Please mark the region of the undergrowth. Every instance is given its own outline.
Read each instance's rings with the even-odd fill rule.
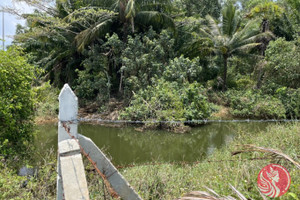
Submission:
[[[197,164],[189,165],[174,165],[169,163],[157,165],[141,165],[130,168],[121,169],[122,174],[139,194],[144,199],[174,199],[179,197],[188,192],[198,190],[206,190],[204,186],[209,187],[221,195],[228,195],[235,196],[234,192],[230,189],[229,184],[233,186],[249,199],[262,199],[258,191],[256,182],[259,171],[265,166],[271,163],[277,163],[282,165],[287,168],[291,176],[292,182],[289,191],[281,197],[274,199],[289,200],[300,196],[300,171],[295,166],[284,160],[274,160],[270,159],[260,160],[247,160],[251,158],[266,157],[263,153],[245,153],[232,156],[231,152],[241,149],[241,144],[252,144],[263,147],[277,149],[290,156],[299,163],[300,141],[300,124],[280,124],[271,126],[265,131],[258,132],[250,135],[242,129],[232,142]],[[2,157],[0,165],[0,199],[56,199],[56,152],[51,152],[40,158],[38,177],[17,177],[17,171],[12,169],[10,164],[15,160],[6,159]],[[103,193],[104,189],[101,179],[96,173],[94,169],[85,160],[86,172],[90,195],[90,199],[110,199],[107,193]]]

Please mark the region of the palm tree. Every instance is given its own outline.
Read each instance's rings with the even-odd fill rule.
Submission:
[[[252,8],[247,16],[247,17],[252,18],[257,18],[261,20],[261,32],[266,32],[270,30],[270,19],[278,17],[283,14],[284,11],[282,7],[281,7],[276,3],[271,0],[262,0],[256,4],[252,5]],[[270,38],[261,38],[259,48],[261,56],[264,57],[267,46],[270,40]],[[262,83],[262,79],[264,74],[263,70],[264,62],[257,66],[259,67],[258,71],[258,75],[256,87],[258,89],[260,88]]]
[[[115,32],[120,36],[127,38],[129,26],[131,25],[131,32],[142,31],[151,25],[155,28],[174,27],[174,22],[167,14],[170,8],[170,4],[164,3],[168,1],[158,0],[154,1],[146,0],[84,0],[56,0],[56,7],[52,9],[50,14],[43,12],[38,12],[24,16],[27,20],[27,26],[26,31],[15,36],[15,42],[21,45],[29,52],[33,55],[33,62],[45,69],[46,76],[59,85],[65,82],[71,84],[76,76],[75,70],[82,67],[81,63],[85,56],[82,52],[88,45],[95,43],[100,43],[105,37],[107,33]],[[30,2],[33,0],[26,0]]]
[[[248,13],[247,17],[252,18],[257,18],[261,19],[261,32],[265,32],[269,31],[270,27],[269,23],[270,19],[277,17],[281,17],[279,16],[284,12],[283,8],[279,6],[280,5],[270,0],[263,0],[260,2],[251,9],[249,15]],[[265,53],[266,47],[269,41],[265,38],[261,41],[261,46],[260,48],[262,57],[263,56],[265,56]]]
[[[135,26],[139,27],[141,31],[145,29],[144,28],[152,26],[154,29],[159,30],[163,28],[170,28],[175,31],[175,24],[172,18],[168,14],[171,8],[171,1],[167,0],[158,0],[154,1],[146,0],[117,0],[116,2],[110,1],[112,6],[109,6],[109,10],[100,10],[100,12],[103,12],[103,16],[94,21],[91,25],[77,35],[75,39],[77,43],[78,50],[82,51],[86,45],[90,44],[93,41],[98,38],[102,38],[111,30],[116,26],[121,25],[123,29],[121,31],[123,35],[124,40],[126,40],[128,35],[128,27],[131,26],[131,34],[135,33],[136,29]],[[70,13],[69,17],[73,17],[73,13]]]
[[[249,21],[244,27],[241,27],[241,20],[239,12],[233,4],[230,2],[226,4],[226,5],[222,12],[222,19],[220,24],[213,18],[209,15],[206,17],[208,25],[207,25],[200,29],[202,35],[210,40],[212,44],[212,49],[217,55],[221,55],[223,62],[223,82],[222,89],[224,92],[227,88],[226,81],[227,83],[227,76],[228,60],[231,56],[236,55],[242,54],[251,49],[259,45],[256,41],[260,38],[265,37],[270,37],[272,34],[268,31],[260,33],[259,29],[259,25],[256,20]]]

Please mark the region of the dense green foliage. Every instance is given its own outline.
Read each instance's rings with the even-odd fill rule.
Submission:
[[[33,89],[35,93],[35,102],[36,100],[35,107],[35,116],[42,120],[52,119],[57,117],[59,108],[58,107],[58,99],[59,91],[55,88],[51,87],[51,85],[47,82],[40,85],[42,86],[34,87]],[[40,117],[44,118],[45,119],[41,119]]]
[[[284,105],[286,112],[286,117],[294,119],[299,118],[300,114],[300,105],[299,101],[300,97],[300,89],[291,89],[286,87],[282,87],[282,88],[277,89],[274,96],[281,100],[282,104]]]
[[[122,103],[124,107],[129,106],[122,116],[132,120],[161,119],[166,117],[130,114],[129,109],[146,108],[145,102],[136,100],[137,95],[144,94],[150,98],[153,94],[150,88],[155,89],[156,93],[164,93],[165,88],[174,88],[169,97],[181,101],[176,95],[183,95],[182,91],[188,90],[191,84],[196,84],[199,89],[221,97],[220,89],[229,100],[221,102],[208,98],[210,102],[231,107],[231,114],[236,117],[251,118],[298,118],[297,93],[299,86],[299,33],[300,29],[299,4],[296,0],[261,0],[239,1],[227,0],[222,2],[185,0],[168,1],[158,0],[154,1],[142,0],[75,1],[57,0],[55,4],[50,4],[47,11],[36,10],[33,14],[24,15],[27,21],[26,27],[18,26],[14,44],[21,46],[31,55],[29,62],[44,70],[43,78],[50,81],[51,86],[61,88],[65,82],[70,84],[80,99],[80,106],[86,106],[92,103],[104,109],[113,98]],[[181,106],[176,107],[175,113],[181,113],[168,118],[172,120],[192,119],[203,118],[201,114],[190,114],[188,118],[183,112]],[[157,80],[163,80],[164,87],[157,87]],[[34,5],[41,7],[42,2],[30,2]],[[199,104],[195,99],[188,104]],[[57,109],[50,106],[53,102],[48,104],[52,111]],[[173,87],[174,81],[179,86]],[[164,101],[159,97],[156,101]],[[241,92],[246,88],[248,92]],[[40,110],[47,110],[39,106]],[[269,101],[263,102],[266,97]],[[244,102],[244,98],[250,101]]]
[[[31,86],[35,77],[34,69],[33,65],[29,65],[21,50],[17,48],[10,48],[6,51],[0,51],[0,153],[9,154],[15,151],[22,152],[25,145],[32,141],[33,135],[32,123],[34,108],[34,94],[31,88]]]
[[[129,97],[132,96],[132,91],[137,91],[144,88],[152,84],[152,78],[162,76],[163,69],[163,65],[169,62],[169,58],[173,56],[174,52],[172,51],[174,41],[170,37],[168,32],[164,31],[160,34],[155,33],[151,28],[149,31],[144,34],[137,35],[133,38],[132,36],[128,36],[126,44],[115,33],[111,36],[107,35],[107,41],[100,47],[95,47],[89,52],[90,56],[85,60],[83,62],[84,70],[78,72],[78,84],[76,87],[76,91],[79,97],[89,100],[92,100],[96,98],[101,102],[108,101],[111,93],[116,92],[125,97]],[[110,55],[106,57],[100,52],[107,51]],[[118,69],[118,74],[115,74],[110,75],[110,73]]]
[[[162,79],[158,79],[153,86],[148,86],[145,90],[141,90],[136,94],[134,95],[130,106],[124,110],[126,111],[122,115],[125,119],[140,120],[146,120],[173,121],[179,120],[183,121],[195,119],[205,119],[210,115],[210,111],[209,104],[205,95],[205,91],[197,82],[190,84],[186,83],[181,85],[176,82],[169,82]]]
[[[46,12],[37,10],[32,14],[24,16],[28,21],[25,27],[18,26],[17,34],[14,43],[23,47],[25,51],[31,54],[29,62],[44,70],[44,77],[55,87],[62,87],[65,82],[70,84],[80,99],[80,106],[96,105],[104,109],[111,99],[117,99],[125,107],[129,105],[121,117],[132,120],[165,119],[175,120],[209,118],[208,109],[199,108],[200,113],[187,114],[188,104],[199,105],[197,98],[185,102],[175,95],[184,95],[183,91],[189,90],[191,85],[199,87],[199,91],[209,91],[217,96],[227,97],[222,102],[207,98],[211,102],[231,107],[231,114],[236,117],[249,118],[298,118],[297,90],[299,86],[299,39],[300,23],[298,11],[299,5],[296,0],[284,0],[276,1],[270,0],[230,1],[201,1],[189,0],[163,1],[133,0],[83,1],[79,0],[69,1],[58,1]],[[175,101],[173,106],[167,105],[159,110],[173,109],[174,115],[166,111],[163,115],[148,110],[145,101],[138,100],[141,94],[148,101],[157,94],[164,94]],[[157,95],[155,101],[164,102],[163,97]],[[173,91],[165,94],[165,89]],[[40,2],[34,2],[38,8]],[[50,109],[55,111],[55,105]],[[209,107],[216,107],[210,103]],[[206,96],[205,92],[200,94]],[[221,89],[225,94],[220,93]]]
[[[19,154],[25,153],[33,138],[32,120],[34,114],[39,117],[56,117],[58,110],[57,94],[59,90],[65,83],[69,83],[79,98],[80,106],[87,107],[91,105],[108,118],[107,113],[112,113],[121,119],[144,121],[178,121],[195,120],[222,117],[265,119],[300,119],[300,0],[294,0],[105,0],[43,0],[39,1],[23,0],[38,8],[34,13],[21,15],[26,19],[26,26],[18,25],[12,47],[5,51],[0,51],[0,155]],[[258,154],[240,155],[236,162],[205,162],[191,166],[178,166],[164,165],[126,169],[122,172],[145,199],[172,199],[203,186],[207,186],[224,195],[232,194],[226,183],[231,183],[249,198],[260,199],[259,193],[254,187],[258,170],[270,162],[278,160],[240,161]],[[31,179],[16,177],[16,172],[10,168],[15,162],[0,156],[0,198],[11,199],[46,199],[53,198],[56,173],[53,166],[53,160],[43,163],[42,175]],[[286,127],[277,126],[253,136],[241,133],[233,144],[248,143],[279,149],[296,159],[299,151],[299,125],[290,125]],[[299,170],[287,163],[289,171],[294,178],[290,192],[299,197]],[[98,181],[91,172],[88,176],[91,198],[96,199],[100,197]],[[231,147],[217,152],[210,159],[232,159],[230,152],[235,148]],[[178,123],[149,123],[155,127],[166,128],[173,131],[179,127]],[[20,189],[20,181],[29,181],[28,185]],[[111,103],[116,101],[119,106],[109,110]],[[36,76],[36,71],[42,72],[41,76]],[[281,199],[290,199],[287,194]]]
[[[249,90],[243,91],[238,91],[232,90],[226,94],[228,101],[229,106],[232,108],[232,114],[237,117],[246,118],[269,119],[280,119],[285,118],[286,111],[284,106],[282,102],[278,99],[274,97],[266,95],[261,94],[261,93]]]
[[[265,67],[266,69],[266,82],[288,87],[291,88],[299,88],[300,86],[300,44],[299,46],[300,41],[286,41],[283,37],[271,42],[270,43],[266,51],[266,59],[267,63]]]

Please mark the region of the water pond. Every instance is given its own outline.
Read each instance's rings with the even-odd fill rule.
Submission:
[[[123,165],[135,163],[143,163],[155,161],[164,162],[172,162],[185,161],[189,162],[198,161],[213,153],[217,149],[231,141],[238,131],[244,131],[250,134],[259,131],[265,130],[270,123],[252,122],[254,123],[229,123],[213,123],[194,128],[190,133],[182,134],[172,133],[160,130],[141,132],[135,131],[133,127],[117,128],[106,127],[99,125],[83,124],[79,124],[78,131],[79,133],[91,138],[111,159],[115,165]],[[38,125],[36,145],[39,151],[44,151],[51,148],[57,149],[57,124]]]

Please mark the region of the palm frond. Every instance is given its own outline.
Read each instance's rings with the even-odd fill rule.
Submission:
[[[75,38],[75,39],[77,46],[78,51],[82,51],[85,47],[87,45],[97,38],[100,38],[105,36],[110,30],[113,21],[112,19],[108,19],[104,21],[102,21],[97,23],[91,27],[79,33]]]
[[[135,0],[129,0],[126,6],[125,13],[126,18],[130,18],[135,17],[136,10],[135,9]]]
[[[223,16],[222,23],[222,28],[223,34],[225,34],[229,36],[231,36],[236,32],[240,25],[241,21],[241,19],[238,12],[236,8],[233,4],[232,2],[229,2],[227,6],[224,8],[222,12]]]
[[[161,11],[165,13],[166,12],[170,12],[172,7],[172,6],[173,5],[168,2],[164,2],[162,3],[149,3],[142,5],[139,6],[141,11]]]
[[[257,20],[251,20],[246,24],[244,28],[238,31],[233,34],[230,43],[231,45],[235,44],[239,44],[240,43],[244,40],[256,35],[259,33],[259,25]]]
[[[139,12],[138,12],[135,18],[135,22],[138,24],[146,26],[151,26],[155,29],[169,28],[174,31],[175,31],[175,24],[173,19],[167,15],[163,13],[161,13],[157,11],[141,11]]]
[[[261,45],[261,43],[249,43],[251,44],[246,44],[233,49],[230,51],[230,54],[233,54],[234,52],[243,51],[247,51],[257,46]]]
[[[199,28],[199,31],[202,36],[208,38],[212,40],[214,39],[214,35],[211,34],[209,30],[205,29],[205,27],[203,28]]]
[[[240,145],[242,146],[242,150],[237,150],[239,151],[232,152],[232,155],[236,155],[240,153],[249,152],[261,152],[271,154],[273,156],[275,156],[286,160],[290,162],[295,165],[299,170],[300,168],[300,163],[297,162],[288,155],[283,153],[278,150],[269,148],[261,147],[260,147],[253,145],[248,144],[246,145]]]
[[[272,32],[268,31],[266,32],[257,34],[248,38],[243,40],[240,44],[243,45],[243,44],[252,43],[260,40],[264,38],[271,39],[269,38],[274,38],[275,36]]]
[[[208,26],[210,31],[212,35],[217,36],[218,36],[222,35],[219,27],[217,23],[214,18],[209,15],[208,16],[207,14],[206,19],[208,22]]]
[[[198,39],[193,41],[185,45],[186,46],[182,49],[182,53],[185,53],[189,55],[189,57],[193,58],[199,56],[199,55],[202,57],[210,55],[211,53],[216,51],[216,47],[215,49],[214,47],[211,40],[208,38],[200,38]]]

